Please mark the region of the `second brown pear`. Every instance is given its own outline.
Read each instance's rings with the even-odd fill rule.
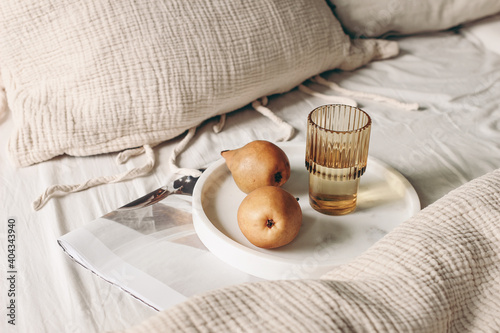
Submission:
[[[290,164],[287,156],[282,149],[269,141],[261,140],[255,140],[238,149],[222,151],[221,154],[225,160],[226,164],[232,175],[235,182],[239,189],[248,194],[255,189],[265,186],[281,186],[290,178]]]

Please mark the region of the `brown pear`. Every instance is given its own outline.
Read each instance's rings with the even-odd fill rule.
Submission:
[[[281,188],[272,186],[265,186],[257,189],[248,194],[244,199],[240,205],[237,214],[238,225],[243,234],[253,245],[263,248],[275,248],[283,246],[291,242],[298,235],[302,222],[302,212],[299,204],[296,199],[288,192]]]
[[[262,140],[255,140],[238,149],[222,151],[221,154],[225,161],[227,166],[231,173],[238,188],[244,192],[248,193],[262,186],[281,186],[290,178],[290,164],[287,156],[283,150],[271,142]]]

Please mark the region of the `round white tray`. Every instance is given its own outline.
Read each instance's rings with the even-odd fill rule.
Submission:
[[[251,244],[240,231],[237,221],[237,209],[246,195],[238,189],[223,159],[216,161],[205,171],[196,184],[193,195],[193,221],[196,232],[203,243],[215,256],[227,263],[249,274],[266,279],[286,279],[317,278],[331,269],[354,259],[399,224],[412,216],[420,210],[419,198],[411,184],[397,171],[370,156],[365,174],[361,177],[356,210],[350,214],[342,216],[328,216],[317,212],[310,207],[308,199],[308,173],[305,167],[305,145],[293,144],[279,145],[288,156],[291,166],[291,177],[283,188],[298,198],[303,214],[303,223],[297,238],[288,245],[275,249],[262,249]]]

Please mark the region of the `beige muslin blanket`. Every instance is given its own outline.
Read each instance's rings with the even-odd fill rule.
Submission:
[[[191,299],[167,311],[163,312],[124,332],[496,332],[500,331],[500,169],[472,181],[453,191],[395,229],[353,262],[332,271],[319,280],[271,281],[239,285],[211,292]]]

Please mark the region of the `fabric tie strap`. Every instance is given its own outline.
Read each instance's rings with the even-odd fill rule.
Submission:
[[[220,117],[218,123],[213,126],[213,130],[216,134],[221,132],[225,125],[226,119],[226,114],[223,114],[218,117]]]
[[[197,177],[201,176],[201,172],[197,169],[185,168],[179,168],[176,164],[176,160],[179,153],[182,152],[195,135],[196,131],[196,127],[193,127],[188,130],[186,135],[174,148],[171,154],[168,162],[170,171],[173,173],[182,175],[187,176]]]
[[[268,108],[266,106],[268,103],[268,97],[264,97],[259,100],[255,100],[251,105],[255,110],[268,118],[276,124],[281,132],[279,136],[276,141],[288,141],[292,138],[295,131],[294,127],[289,124],[279,117]]]
[[[298,86],[298,88],[301,92],[317,97],[335,104],[342,104],[357,107],[357,102],[354,100],[350,98],[338,96],[329,95],[323,94],[312,89],[302,84]]]
[[[356,91],[346,89],[341,87],[337,84],[333,82],[329,81],[325,79],[319,75],[312,78],[311,77],[311,81],[327,87],[339,93],[355,98],[366,99],[384,103],[392,106],[398,108],[403,109],[409,111],[415,111],[419,109],[419,105],[416,103],[407,103],[383,96],[375,94]],[[321,94],[319,95],[328,96]]]
[[[155,164],[155,157],[154,152],[150,145],[144,145],[143,150],[148,160],[141,166],[116,175],[98,177],[90,179],[85,182],[80,184],[66,185],[56,184],[47,188],[44,193],[37,198],[32,204],[33,210],[40,210],[53,196],[63,196],[72,193],[85,190],[99,185],[106,184],[115,183],[136,178],[149,173],[153,168]]]

